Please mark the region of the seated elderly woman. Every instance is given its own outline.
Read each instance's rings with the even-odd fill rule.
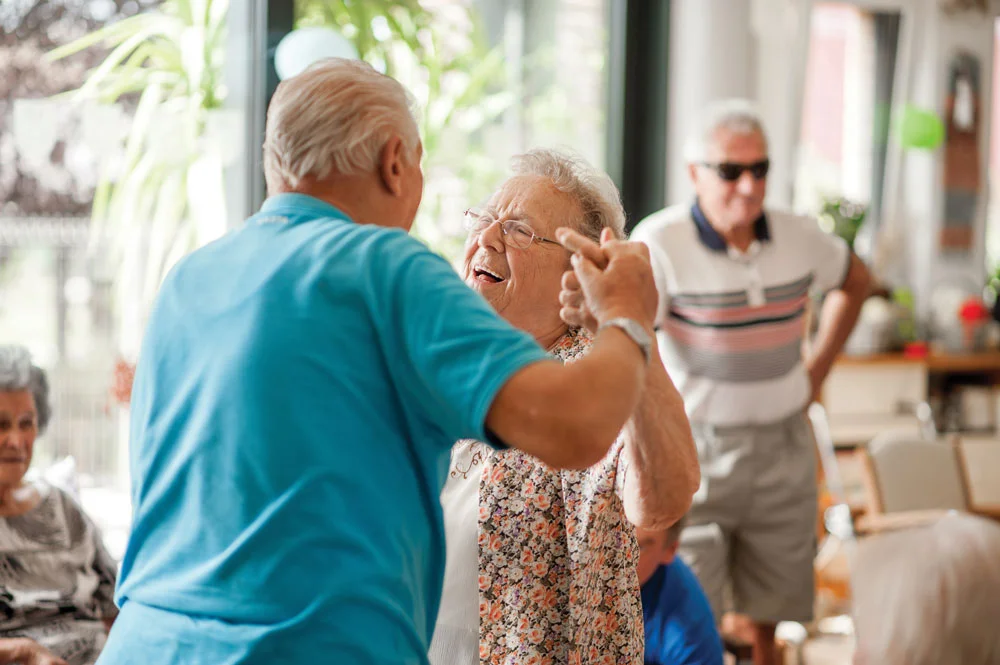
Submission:
[[[104,549],[99,532],[68,493],[42,482],[24,480],[32,459],[35,438],[43,432],[51,416],[47,381],[43,370],[33,365],[27,350],[17,346],[0,346],[0,663],[87,665],[95,661],[117,610],[112,600],[117,566]]]
[[[854,662],[858,665],[998,665],[1000,659],[1000,525],[976,516],[955,513],[947,515],[932,525],[871,537],[863,541],[858,551],[852,576],[855,629],[857,644]]]
[[[681,399],[663,368],[653,339],[643,400],[604,460],[584,471],[555,471],[515,449],[498,452],[478,441],[461,441],[453,447],[449,477],[442,495],[448,551],[441,607],[429,656],[433,665],[468,665],[481,663],[590,663],[641,664],[643,656],[643,618],[636,567],[638,552],[634,525],[665,528],[684,514],[699,483],[697,457]],[[596,242],[612,243],[623,236],[625,214],[611,180],[574,156],[538,149],[514,159],[514,176],[504,183],[484,208],[466,212],[469,233],[462,271],[464,279],[510,323],[530,333],[555,357],[569,363],[589,351],[592,331],[570,326],[561,318],[560,291],[564,273],[584,263],[553,239],[559,226],[578,230],[575,242],[586,244],[591,256],[602,251]]]

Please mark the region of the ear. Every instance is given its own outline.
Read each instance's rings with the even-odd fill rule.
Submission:
[[[379,174],[386,189],[394,196],[398,197],[404,194],[403,176],[405,163],[405,147],[400,136],[392,135],[382,148],[379,159]]]
[[[679,541],[674,541],[665,548],[663,552],[663,558],[661,563],[666,565],[672,563],[676,556],[679,546]]]
[[[690,179],[692,184],[696,184],[698,179],[698,166],[693,163],[688,163],[688,171]]]

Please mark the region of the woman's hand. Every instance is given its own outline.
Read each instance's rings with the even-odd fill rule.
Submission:
[[[3,663],[16,663],[20,665],[69,665],[66,661],[56,656],[35,641],[28,638],[11,638],[9,639],[0,639],[0,655]]]
[[[563,246],[574,252],[572,259],[574,269],[563,274],[560,302],[562,306],[560,315],[568,325],[585,327],[595,333],[601,321],[618,316],[633,318],[652,330],[657,304],[657,294],[649,261],[648,247],[642,243],[615,240],[610,228],[602,231],[600,246],[575,231],[562,229],[556,233]]]

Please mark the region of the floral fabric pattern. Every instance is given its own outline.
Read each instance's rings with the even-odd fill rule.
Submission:
[[[555,471],[518,450],[494,451],[480,442],[462,442],[458,445],[481,446],[484,452],[479,495],[479,534],[480,665],[641,665],[644,649],[641,604],[636,568],[638,553],[634,527],[627,521],[621,496],[625,477],[623,442],[620,438],[601,462],[583,471]],[[557,344],[552,353],[567,363],[587,352],[593,339],[583,330],[571,330]]]

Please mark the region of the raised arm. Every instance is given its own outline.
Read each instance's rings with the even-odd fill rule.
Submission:
[[[623,430],[625,473],[623,502],[627,518],[636,526],[649,529],[667,528],[681,518],[687,512],[700,482],[700,471],[696,448],[682,398],[674,385],[657,355],[646,376],[645,388],[637,408]]]
[[[646,374],[643,392],[636,409],[623,429],[625,473],[623,500],[627,517],[634,525],[646,528],[663,528],[677,521],[688,509],[700,482],[700,472],[696,449],[682,399],[659,358],[658,350],[654,345],[654,360]],[[597,322],[588,307],[575,272],[567,272],[563,279],[563,290],[560,296],[563,318],[570,324],[596,329]],[[608,236],[604,236],[601,247],[583,237],[569,239],[573,248],[600,261],[599,254],[614,241]]]

